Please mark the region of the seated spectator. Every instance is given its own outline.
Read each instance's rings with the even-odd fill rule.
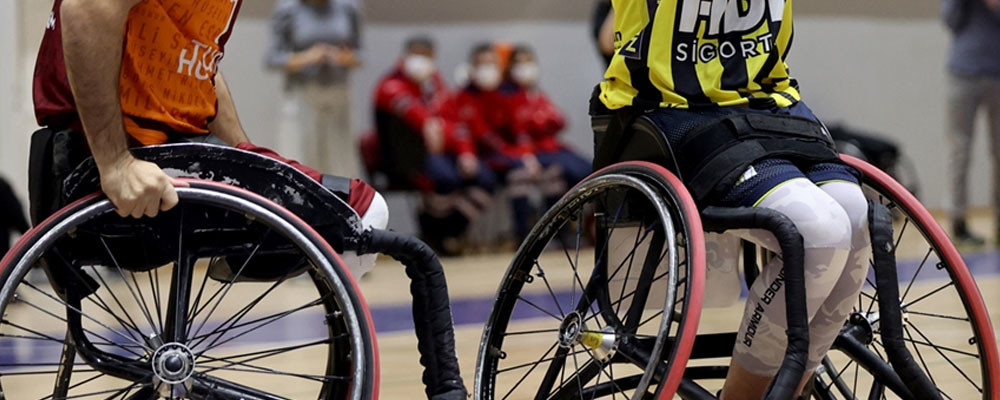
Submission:
[[[470,220],[476,217],[496,185],[496,178],[492,171],[480,163],[476,155],[474,140],[463,130],[442,117],[449,93],[435,66],[433,41],[424,37],[414,37],[406,42],[403,54],[393,70],[380,81],[375,92],[375,117],[379,153],[375,169],[386,174],[390,182],[390,187],[421,190],[428,198],[420,218],[422,233],[427,242],[438,250],[449,253],[444,244],[446,240],[463,234]]]
[[[469,58],[469,84],[451,98],[446,108],[450,119],[467,129],[474,141],[481,158],[507,187],[512,203],[515,233],[519,239],[525,237],[530,229],[530,219],[535,214],[528,197],[542,168],[534,154],[532,138],[525,132],[518,132],[513,129],[507,96],[499,90],[503,79],[503,71],[500,65],[500,59],[492,44],[484,43],[474,47]]]
[[[533,51],[529,46],[521,45],[514,48],[505,76],[506,80],[503,86],[504,91],[508,92],[512,126],[515,132],[520,132],[531,138],[537,160],[545,170],[558,170],[561,185],[545,190],[550,207],[569,188],[591,173],[591,162],[580,156],[558,140],[557,135],[565,128],[566,122],[562,113],[538,87],[540,69]]]

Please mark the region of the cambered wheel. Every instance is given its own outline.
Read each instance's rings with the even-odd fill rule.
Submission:
[[[995,337],[985,305],[973,278],[955,247],[931,215],[909,192],[887,175],[865,162],[845,156],[845,161],[862,172],[867,197],[890,208],[896,218],[894,225],[895,242],[893,248],[896,258],[905,343],[912,356],[937,387],[945,399],[1000,399],[1000,368]],[[873,364],[859,356],[874,356],[871,361],[884,362],[886,355],[879,336],[879,313],[874,276],[870,273],[866,284],[857,301],[853,315],[845,329],[855,331],[865,346],[863,354],[837,346],[830,352],[814,386],[814,398],[859,399],[900,398],[882,385],[866,368]]]
[[[314,230],[279,205],[245,191],[225,185],[193,181],[186,187],[178,187],[179,206],[154,218],[120,218],[103,196],[93,195],[64,208],[25,235],[0,264],[0,397],[12,400],[82,398],[139,399],[171,398],[214,399],[277,399],[281,398],[366,399],[376,397],[378,369],[373,329],[364,303],[338,256]]]
[[[476,373],[476,397],[483,399],[516,399],[671,398],[679,385],[693,343],[700,312],[704,275],[704,245],[700,222],[693,201],[675,177],[660,166],[641,162],[626,162],[598,171],[574,187],[543,217],[521,245],[502,282],[483,336]],[[589,246],[584,220],[596,219],[596,244]]]

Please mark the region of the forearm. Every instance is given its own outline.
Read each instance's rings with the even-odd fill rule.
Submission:
[[[66,0],[61,4],[60,13],[65,63],[71,88],[82,125],[97,166],[102,170],[130,156],[128,148],[118,91],[122,57],[122,47],[125,23],[130,9],[139,0]]]
[[[214,135],[228,144],[235,146],[244,142],[250,142],[240,122],[230,91],[222,73],[220,72],[215,75],[215,84],[217,99],[217,105],[216,116],[209,124],[209,129]]]

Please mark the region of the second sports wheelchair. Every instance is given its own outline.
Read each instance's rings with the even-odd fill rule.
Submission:
[[[182,179],[176,186],[180,201],[176,207],[153,218],[120,218],[99,190],[99,177],[91,159],[68,171],[57,171],[86,158],[66,143],[81,137],[41,130],[32,138],[32,178],[69,174],[47,193],[46,185],[32,185],[33,215],[38,219],[49,213],[36,210],[52,204],[54,212],[27,232],[0,264],[0,399],[59,399],[82,398],[135,399],[176,398],[207,399],[370,399],[378,397],[379,363],[373,324],[362,296],[338,254],[347,251],[388,254],[404,264],[411,283],[415,324],[427,398],[464,399],[467,395],[458,370],[447,290],[440,264],[427,246],[417,240],[388,231],[362,229],[358,216],[334,192],[284,163],[257,154],[227,147],[187,143],[133,149],[136,157],[157,163],[167,172]]]
[[[803,375],[808,339],[801,237],[784,216],[757,209],[698,208],[680,180],[663,165],[672,165],[671,149],[658,127],[642,115],[628,125],[628,138],[612,159],[619,162],[599,170],[572,189],[544,215],[520,247],[501,284],[483,334],[475,377],[475,397],[482,399],[670,399],[715,399],[705,387],[724,378],[737,333],[699,331],[706,284],[706,259],[704,233],[739,228],[769,229],[781,243],[787,293],[788,343],[783,364],[765,398],[790,399]],[[865,195],[870,199],[870,226],[873,249],[871,273],[851,315],[803,396],[819,399],[1000,399],[1000,361],[990,319],[975,282],[955,247],[928,211],[898,183],[869,164],[847,155],[841,159],[861,172]],[[748,287],[757,275],[759,259],[774,255],[745,244],[742,265]],[[594,142],[599,144],[611,118],[596,118]]]

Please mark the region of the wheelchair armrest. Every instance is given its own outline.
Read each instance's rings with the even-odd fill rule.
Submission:
[[[356,249],[358,239],[364,230],[358,216],[348,204],[318,182],[285,163],[259,154],[230,147],[199,143],[183,143],[143,147],[132,149],[133,155],[140,159],[155,163],[171,176],[207,180],[233,185],[265,197],[284,207],[311,225],[339,252]],[[63,204],[91,193],[100,190],[100,176],[92,158],[87,158],[64,180]]]

